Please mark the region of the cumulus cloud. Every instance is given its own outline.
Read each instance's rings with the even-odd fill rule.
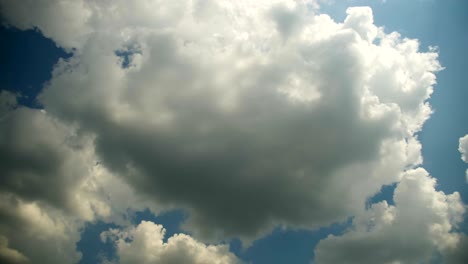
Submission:
[[[151,29],[162,29],[170,27],[179,22],[180,17],[188,12],[194,11],[193,15],[199,18],[207,16],[212,16],[218,7],[226,7],[231,8],[232,5],[243,5],[246,11],[253,12],[246,9],[248,8],[263,9],[275,3],[287,2],[290,7],[294,1],[273,0],[269,1],[263,0],[256,3],[248,3],[248,1],[237,1],[241,3],[219,3],[215,0],[203,1],[180,0],[168,2],[161,0],[153,0],[149,1],[139,0],[129,2],[124,0],[110,1],[82,0],[24,0],[20,2],[8,0],[0,0],[2,16],[6,22],[21,29],[38,29],[47,37],[52,39],[63,48],[70,50],[82,47],[93,34],[109,33],[110,29],[124,39],[142,28]],[[312,10],[319,9],[319,3],[328,0],[298,0],[301,4]],[[234,15],[240,15],[232,13],[230,19],[235,19]]]
[[[0,156],[3,161],[0,165],[2,173],[0,190],[17,193],[28,200],[42,200],[57,206],[72,208],[68,188],[57,188],[55,192],[50,192],[50,186],[77,186],[86,173],[86,167],[82,166],[84,162],[74,158],[87,153],[75,154],[81,149],[67,130],[62,124],[56,122],[43,112],[22,107],[4,116],[0,123]],[[75,149],[68,147],[74,144],[78,145]]]
[[[276,226],[314,228],[345,220],[355,214],[354,229],[340,237],[330,237],[320,243],[317,253],[318,262],[337,263],[346,258],[359,262],[364,247],[376,248],[368,262],[399,261],[406,263],[430,258],[433,250],[455,253],[465,238],[452,232],[464,210],[457,193],[447,195],[434,189],[435,182],[423,169],[414,169],[422,163],[421,146],[416,135],[432,112],[428,100],[436,81],[435,73],[441,69],[435,47],[421,52],[418,40],[403,38],[396,32],[388,33],[374,24],[372,10],[366,7],[350,8],[342,24],[316,12],[316,1],[226,0],[124,1],[64,0],[18,1],[0,0],[0,11],[7,22],[22,29],[37,28],[60,46],[73,51],[73,57],[59,61],[39,98],[45,109],[35,110],[16,106],[11,94],[1,93],[0,157],[9,161],[0,165],[2,175],[0,193],[4,197],[0,213],[12,216],[1,222],[0,234],[9,240],[8,248],[41,263],[53,263],[43,256],[57,256],[56,263],[74,263],[80,257],[72,246],[79,238],[78,228],[88,220],[125,221],[117,216],[129,209],[136,210],[149,207],[153,212],[175,207],[187,210],[191,214],[184,226],[193,236],[177,235],[163,243],[164,228],[146,221],[139,226],[109,231],[105,236],[113,239],[122,263],[174,262],[179,257],[195,263],[207,263],[206,258],[224,263],[237,262],[224,246],[206,246],[196,240],[215,241],[238,237],[248,242],[261,236]],[[395,194],[395,207],[381,202],[362,212],[367,200],[385,185],[399,182]],[[40,218],[47,228],[28,221],[18,238],[14,238],[15,225],[26,213]],[[45,231],[60,248],[33,249],[31,245],[41,242]],[[402,234],[414,233],[410,245],[402,240]],[[339,254],[331,255],[331,248],[340,248]]]
[[[0,233],[3,243],[1,253],[2,263],[26,263],[27,259],[34,263],[76,263],[81,255],[75,251],[75,244],[80,238],[78,230],[82,225],[76,219],[88,219],[92,207],[84,208],[75,197],[81,179],[87,172],[81,171],[79,155],[67,148],[67,141],[63,133],[64,128],[53,121],[42,111],[23,108],[18,108],[7,113],[0,122],[0,156],[2,160],[0,167],[2,174],[0,192]]]
[[[80,136],[72,127],[67,127],[59,121],[48,115],[45,111],[20,107],[10,107],[17,99],[11,94],[9,100],[4,100],[1,105],[6,111],[0,121],[0,172],[0,233],[1,241],[0,258],[2,263],[23,263],[28,259],[35,263],[76,263],[80,258],[81,254],[77,252],[75,244],[80,238],[80,229],[84,227],[84,222],[98,219],[123,224],[129,221],[121,217],[130,207],[136,210],[151,208],[152,204],[133,195],[133,189],[98,164],[89,138]]]
[[[77,263],[82,255],[76,251],[76,243],[80,237],[79,229],[83,226],[67,214],[44,205],[37,202],[24,202],[15,196],[2,193],[0,196],[0,234],[4,241],[8,241],[8,248],[3,248],[1,257],[6,259],[13,263],[30,263],[25,260],[29,260],[33,263],[49,263],[53,264],[66,263]]]
[[[94,153],[92,143],[90,138],[80,136],[73,127],[67,127],[59,121],[53,118],[43,110],[31,109],[24,107],[20,107],[15,110],[8,112],[0,122],[0,157],[3,161],[0,165],[1,176],[0,181],[0,192],[14,194],[26,201],[32,202],[36,201],[43,202],[60,209],[67,211],[84,219],[91,220],[96,215],[104,216],[111,211],[104,200],[109,198],[99,197],[99,193],[104,193],[108,196],[116,197],[119,195],[109,195],[109,192],[131,193],[127,186],[120,181],[115,181],[109,173],[99,165],[98,160]],[[53,192],[49,191],[52,186],[55,188]]]
[[[236,236],[249,240],[260,236],[277,225],[312,228],[343,220],[362,208],[368,198],[379,191],[382,185],[397,182],[405,169],[415,167],[421,162],[420,145],[415,135],[432,112],[426,101],[432,92],[436,73],[440,68],[435,50],[420,52],[418,41],[402,38],[396,33],[387,34],[374,25],[371,8],[349,8],[345,23],[337,23],[327,16],[315,13],[308,1],[180,1],[160,5],[160,1],[73,1],[77,8],[66,10],[82,24],[64,23],[50,24],[61,19],[62,13],[54,17],[45,6],[26,19],[19,12],[34,4],[27,1],[20,4],[4,1],[2,10],[16,10],[18,15],[7,21],[20,27],[36,26],[62,46],[76,48],[72,58],[60,61],[55,67],[52,78],[40,98],[48,114],[67,124],[72,124],[94,139],[92,143],[101,165],[140,193],[164,206],[182,207],[191,213],[186,226],[198,239],[215,240]],[[53,8],[65,8],[67,1],[61,1]]]
[[[165,230],[162,226],[148,221],[143,221],[137,226],[128,228],[123,230],[113,229],[102,233],[101,237],[103,241],[111,241],[115,244],[117,251],[118,263],[123,264],[131,264],[135,263],[148,264],[175,264],[179,263],[196,264],[231,264],[242,263],[233,254],[229,252],[229,247],[226,245],[206,245],[195,240],[190,236],[183,234],[177,234],[169,238],[164,243]]]
[[[419,168],[407,172],[397,186],[393,197],[395,205],[388,205],[386,201],[374,204],[367,210],[356,217],[350,230],[341,236],[330,236],[320,242],[315,251],[317,264],[336,263],[429,263],[437,251],[443,254],[450,252],[462,252],[466,249],[463,235],[453,231],[462,220],[465,209],[457,192],[449,195],[435,189],[436,180],[430,177],[424,169]],[[446,263],[463,263],[457,261]]]
[[[79,157],[86,156],[86,152],[72,151],[78,147],[77,142],[67,128],[47,115],[44,111],[30,109],[22,107],[15,107],[16,97],[12,94],[7,94],[8,100],[0,101],[0,108],[5,110],[0,121],[0,172],[0,263],[76,263],[81,256],[75,249],[75,244],[80,238],[79,228],[83,225],[77,219],[90,219],[89,215],[92,208],[84,208],[75,196],[82,180],[87,173],[83,166],[83,160]]]

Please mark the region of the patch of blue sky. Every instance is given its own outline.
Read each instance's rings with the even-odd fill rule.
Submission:
[[[116,250],[114,246],[111,242],[105,242],[101,241],[100,236],[101,233],[112,228],[118,228],[120,227],[114,224],[105,223],[101,221],[86,224],[86,225],[81,235],[81,239],[77,244],[77,250],[83,254],[79,264],[94,264],[99,263],[104,259],[114,259],[116,254]],[[150,221],[164,226],[166,233],[163,241],[167,243],[167,239],[177,233],[183,233],[181,227],[181,223],[187,218],[187,214],[181,210],[174,210],[166,212],[156,216],[148,210],[144,210],[146,211],[136,212],[130,216],[130,221],[132,224],[137,225],[143,221]]]
[[[40,104],[36,100],[37,95],[41,92],[43,86],[51,77],[53,65],[61,58],[66,58],[72,55],[57,47],[53,41],[44,37],[40,32],[33,30],[22,31],[12,28],[0,27],[0,90],[7,90],[21,95],[18,99],[19,103],[28,107],[41,108]]]
[[[100,262],[105,259],[113,259],[115,256],[115,250],[114,246],[110,243],[104,243],[101,241],[100,234],[105,231],[109,230],[111,228],[116,228],[120,227],[114,224],[105,223],[101,221],[92,223],[92,222],[86,224],[84,229],[81,234],[81,239],[76,245],[78,251],[82,253],[82,257],[79,264],[95,264]]]
[[[272,264],[295,263],[310,263],[314,256],[314,249],[318,242],[330,235],[340,235],[351,225],[351,218],[343,223],[336,223],[328,227],[324,227],[314,231],[306,230],[293,230],[280,227],[275,228],[269,235],[256,241],[248,248],[243,248],[240,240],[235,239],[230,242],[230,250],[242,259],[248,263],[267,263]]]

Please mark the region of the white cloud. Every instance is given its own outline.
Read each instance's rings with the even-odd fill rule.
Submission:
[[[0,0],[0,9],[7,22],[22,29],[36,27],[62,47],[76,49],[70,59],[59,61],[40,99],[46,109],[42,111],[7,106],[5,118],[0,121],[0,155],[12,161],[0,166],[2,177],[1,193],[13,198],[1,208],[18,218],[27,207],[40,222],[26,224],[41,232],[20,232],[22,238],[13,239],[14,221],[3,221],[0,234],[7,238],[12,248],[31,260],[44,262],[41,255],[30,247],[48,234],[68,248],[59,252],[49,248],[39,251],[64,263],[76,261],[80,256],[71,246],[78,238],[77,228],[86,220],[124,221],[117,216],[130,207],[134,210],[150,207],[153,212],[174,207],[186,209],[191,214],[185,226],[194,236],[178,235],[163,243],[164,230],[159,226],[145,221],[137,227],[112,231],[122,263],[149,263],[160,257],[169,262],[174,257],[183,257],[206,264],[205,258],[231,263],[237,261],[224,246],[207,246],[195,240],[216,241],[238,236],[248,242],[261,236],[279,224],[291,227],[317,228],[356,215],[353,230],[340,237],[331,237],[321,243],[317,251],[318,261],[335,263],[348,256],[359,258],[355,253],[367,246],[377,249],[372,264],[382,260],[407,262],[430,257],[434,249],[444,252],[455,252],[464,237],[450,231],[459,221],[464,209],[457,194],[448,195],[435,191],[433,179],[420,169],[412,170],[422,163],[421,146],[416,136],[432,112],[428,102],[439,66],[436,50],[421,53],[417,40],[403,38],[396,32],[387,34],[373,22],[372,9],[365,7],[349,8],[344,23],[334,22],[329,16],[317,14],[309,1],[223,1],[180,0],[174,1],[68,1],[48,0],[23,2]],[[395,195],[396,206],[380,203],[362,213],[366,201],[384,185],[399,182]],[[415,233],[409,245],[401,240],[402,234]],[[333,257],[329,252],[330,247],[342,249]],[[51,185],[59,186],[56,192],[49,192]]]
[[[427,100],[432,92],[436,72],[440,69],[435,52],[419,52],[417,40],[403,39],[396,33],[388,34],[374,25],[371,8],[350,8],[345,23],[336,23],[325,15],[318,15],[304,3],[296,1],[186,1],[180,0],[159,8],[159,1],[83,1],[75,10],[67,9],[71,17],[88,17],[69,37],[73,23],[59,23],[56,28],[35,21],[61,21],[61,15],[54,16],[41,9],[28,18],[17,17],[8,21],[20,27],[27,22],[38,26],[58,43],[79,43],[72,58],[60,62],[55,68],[52,79],[40,98],[48,114],[67,124],[72,124],[94,139],[92,143],[102,167],[120,177],[139,193],[165,206],[181,207],[191,212],[186,226],[198,239],[215,240],[238,236],[247,240],[263,235],[276,225],[312,228],[343,220],[361,209],[368,198],[379,191],[382,185],[398,182],[404,169],[416,166],[421,162],[420,145],[415,136],[431,113]],[[121,68],[121,59],[114,54],[118,50],[128,50],[129,68]],[[22,10],[32,3],[13,4],[9,1],[4,10]]]
[[[143,28],[151,30],[156,29],[170,29],[180,22],[180,18],[193,10],[193,15],[199,18],[213,15],[217,8],[245,7],[250,14],[276,3],[286,3],[290,6],[295,4],[293,0],[259,0],[254,3],[245,0],[234,3],[225,2],[220,4],[215,0],[204,1],[198,0],[180,0],[167,2],[162,0],[137,0],[129,2],[124,0],[110,1],[82,0],[24,0],[20,2],[8,0],[0,0],[1,11],[5,21],[23,30],[37,28],[46,36],[54,40],[57,44],[66,49],[81,48],[92,35],[101,34],[115,33],[122,41]],[[323,2],[328,0],[299,0],[299,2],[306,7],[314,10],[319,8],[318,2]],[[238,14],[231,13],[231,18]],[[254,6],[254,10],[248,9]]]
[[[420,168],[406,173],[396,187],[394,195],[395,206],[388,205],[386,201],[374,204],[367,210],[355,218],[351,229],[342,236],[330,236],[320,242],[316,249],[316,260],[317,264],[336,263],[358,263],[362,264],[369,263],[429,263],[435,252],[439,251],[443,254],[456,251],[462,252],[464,247],[463,236],[453,231],[462,220],[465,208],[461,201],[458,193],[447,195],[435,189],[435,179],[430,177],[426,171]]]
[[[183,234],[177,234],[171,237],[165,243],[163,240],[166,232],[163,227],[152,222],[143,221],[137,226],[128,228],[123,230],[115,229],[111,229],[101,234],[101,238],[105,241],[109,240],[116,244],[118,263],[123,264],[131,264],[135,263],[148,264],[175,264],[179,263],[194,264],[231,264],[240,263],[242,262],[229,252],[229,247],[226,245],[206,245],[195,240],[190,236]]]
[[[461,158],[464,162],[468,163],[468,135],[464,135],[466,136],[460,138],[459,141],[459,147],[458,149],[461,154]],[[468,169],[466,172],[466,180],[468,183]]]
[[[468,135],[464,135],[466,136],[460,138],[459,141],[459,149],[458,147],[459,152],[463,155],[461,157],[464,162],[468,163]]]

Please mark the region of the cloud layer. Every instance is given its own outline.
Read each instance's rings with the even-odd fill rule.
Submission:
[[[365,7],[349,8],[344,22],[339,23],[315,11],[316,3],[311,1],[163,1],[60,1],[50,0],[17,2],[0,0],[1,13],[9,23],[22,29],[35,27],[62,47],[74,52],[72,57],[58,62],[39,99],[45,109],[37,110],[15,106],[14,95],[0,93],[0,158],[9,160],[0,166],[2,174],[0,192],[4,197],[0,213],[11,215],[11,221],[2,221],[0,233],[10,243],[2,245],[1,252],[17,252],[37,262],[52,263],[35,254],[64,255],[57,263],[72,263],[80,257],[72,246],[79,238],[78,228],[86,221],[98,219],[126,224],[119,216],[127,210],[183,208],[191,214],[184,226],[198,240],[183,234],[162,243],[164,232],[161,226],[147,222],[128,229],[112,231],[122,263],[132,262],[149,263],[158,258],[186,257],[198,264],[210,255],[224,264],[238,261],[222,246],[205,247],[199,240],[213,242],[237,237],[249,243],[279,225],[295,228],[317,228],[355,216],[354,231],[324,240],[317,250],[318,262],[337,263],[368,245],[383,254],[374,256],[373,263],[382,258],[405,263],[430,257],[433,250],[443,251],[457,247],[461,238],[451,230],[458,223],[464,210],[457,193],[449,195],[435,191],[433,179],[418,167],[422,161],[417,134],[432,112],[428,100],[436,81],[435,74],[440,68],[435,47],[421,52],[417,40],[402,38],[397,32],[387,33],[373,23],[372,9]],[[366,201],[385,185],[397,182],[394,207],[380,202],[364,212]],[[37,215],[52,227],[45,228],[29,223],[37,232],[21,231],[15,240],[13,233],[15,221],[29,213]],[[38,244],[50,228],[54,241],[68,247],[57,252],[52,248],[42,250],[29,248],[27,243]],[[390,248],[384,243],[396,242],[410,225],[417,235],[412,248]],[[408,186],[415,187],[416,200],[409,199]],[[413,207],[421,211],[421,220],[414,219]],[[331,257],[330,248],[341,248],[342,252]],[[367,221],[377,221],[367,230]],[[415,224],[422,221],[427,224],[420,228]],[[381,241],[381,236],[388,236],[391,240]],[[132,254],[137,249],[143,251],[137,256]],[[349,254],[351,242],[356,248]]]

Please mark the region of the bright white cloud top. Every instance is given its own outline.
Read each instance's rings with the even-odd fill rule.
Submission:
[[[421,51],[417,40],[402,38],[397,32],[387,33],[373,23],[372,9],[365,7],[349,8],[344,22],[340,23],[316,12],[316,4],[310,1],[90,1],[1,1],[1,10],[10,24],[23,29],[36,27],[60,46],[74,52],[71,58],[59,61],[40,97],[44,111],[15,107],[10,95],[1,94],[0,156],[10,159],[0,169],[4,175],[0,189],[3,196],[0,214],[10,217],[0,223],[0,234],[9,242],[1,244],[0,251],[37,263],[74,263],[80,258],[74,247],[84,222],[95,219],[125,223],[119,216],[129,208],[135,210],[150,208],[154,213],[171,208],[182,208],[190,213],[184,226],[194,237],[179,234],[163,244],[164,231],[161,226],[146,221],[135,227],[112,231],[122,263],[159,263],[160,258],[174,264],[173,257],[184,257],[184,263],[206,263],[205,258],[220,263],[236,263],[237,259],[223,246],[203,245],[237,237],[247,243],[266,235],[276,226],[313,229],[355,217],[352,230],[339,237],[330,237],[321,242],[316,250],[318,263],[363,263],[361,251],[372,246],[377,254],[366,259],[370,263],[413,263],[429,259],[435,251],[448,255],[458,251],[464,237],[452,230],[461,222],[465,208],[457,193],[445,194],[434,189],[435,181],[421,167],[421,146],[416,135],[432,112],[428,103],[439,69],[436,49]],[[366,201],[385,185],[397,183],[394,207],[382,202],[365,209]],[[44,220],[16,230],[16,222],[30,213]],[[460,152],[466,151],[466,142],[460,145]],[[403,243],[409,231],[412,239]],[[41,243],[46,236],[50,244]],[[47,191],[54,185],[57,192]]]
[[[356,216],[350,231],[339,237],[331,236],[320,242],[316,250],[316,257],[317,263],[431,263],[435,250],[447,254],[456,251],[463,237],[452,231],[462,219],[465,208],[461,203],[458,193],[447,195],[442,192],[435,190],[435,179],[431,178],[424,169],[419,168],[414,170],[407,171],[395,190],[394,198],[395,206],[388,205],[386,201],[374,204],[365,212]]]
[[[198,264],[232,264],[241,263],[229,250],[228,246],[224,245],[220,246],[206,246],[187,235],[183,234],[177,234],[171,237],[166,242],[162,241],[165,235],[165,228],[152,222],[142,221],[138,226],[129,228],[125,230],[109,229],[111,230],[102,233],[101,237],[104,241],[109,240],[113,241],[117,247],[117,254],[121,264],[131,264],[135,263],[148,264],[156,263],[167,264],[177,263]]]

